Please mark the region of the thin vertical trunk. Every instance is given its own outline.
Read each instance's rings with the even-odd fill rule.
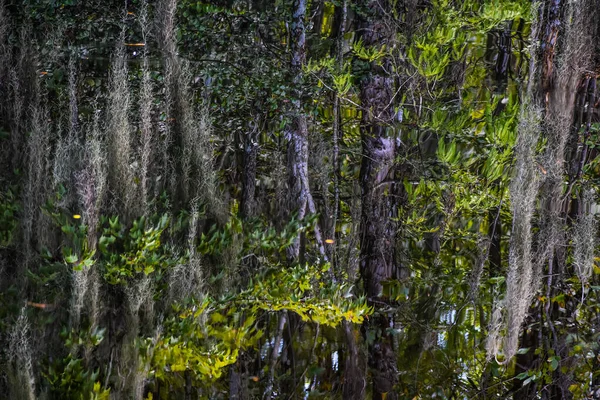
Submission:
[[[497,42],[496,44],[498,52],[494,69],[494,77],[497,85],[496,92],[503,93],[507,86],[511,55],[512,55],[512,41],[511,37],[512,33],[512,26],[513,22],[509,20],[501,32],[499,32]]]
[[[310,192],[308,173],[308,127],[306,114],[304,113],[301,99],[303,94],[302,87],[303,81],[302,68],[306,63],[306,39],[304,22],[306,11],[306,0],[294,0],[292,12],[291,37],[292,56],[291,61],[291,70],[293,77],[292,108],[292,120],[289,129],[288,160],[289,200],[289,212],[296,211],[299,220],[304,219],[309,204],[312,200]],[[285,343],[285,354],[288,359],[294,359],[293,339],[289,333],[290,325],[284,333],[285,323],[292,324],[295,318],[286,318],[286,313],[282,313],[280,323],[278,338],[282,336]],[[304,258],[303,236],[299,235],[288,251],[288,258],[290,262],[301,262]],[[292,387],[296,387],[296,382],[292,381]],[[275,369],[274,361],[270,368]],[[269,373],[274,374],[273,369]],[[274,349],[273,356],[276,354]]]
[[[140,93],[140,128],[141,138],[140,145],[141,149],[140,160],[140,196],[139,203],[144,214],[148,213],[149,194],[152,187],[151,169],[153,160],[154,143],[154,128],[152,123],[153,93],[151,76],[149,64],[150,64],[148,50],[145,45],[142,52],[143,61],[142,68],[142,79]],[[142,35],[143,43],[147,43],[148,29],[147,25],[148,21],[148,9],[147,1],[144,1],[140,18],[140,23],[142,30]]]
[[[529,329],[525,328],[520,338],[520,348],[529,348],[528,352],[524,354],[518,354],[516,357],[515,372],[515,376],[539,366],[540,360],[539,356],[533,351],[541,345],[540,340],[540,331],[533,328]],[[521,380],[516,379],[513,388],[514,391],[513,400],[525,400],[537,398],[538,386],[536,382],[532,382],[524,387]],[[538,312],[539,309],[532,307],[529,316],[525,322],[526,325],[530,325],[537,320],[541,320],[541,311]]]
[[[156,382],[155,387],[155,389],[153,393],[153,399],[160,400],[161,396],[160,395],[160,380],[157,379],[155,382]]]
[[[343,321],[342,326],[344,333],[346,345],[345,363],[343,371],[343,398],[360,400],[365,398],[366,383],[366,379],[357,341],[352,326],[352,324],[347,321]]]
[[[259,124],[257,120],[254,126],[252,126],[251,130],[244,135],[243,152],[242,190],[241,209],[242,218],[252,218],[255,214],[256,210],[255,197],[256,185],[257,163],[258,150]]]
[[[295,388],[299,386],[299,383],[297,379],[296,360],[296,355],[294,349],[294,339],[297,335],[301,337],[300,326],[301,321],[297,314],[289,311],[287,313],[287,325],[283,333],[283,340],[285,344],[282,356],[282,360],[283,376],[289,376],[289,384],[285,385],[286,389],[281,391],[284,393],[293,398]]]
[[[280,353],[281,342],[283,338],[283,334],[285,326],[287,322],[287,313],[282,311],[279,315],[279,322],[278,326],[277,335],[273,343],[273,348],[271,353],[269,369],[269,374],[268,379],[263,397],[265,400],[269,400],[272,398],[275,382],[275,369]]]
[[[192,400],[192,383],[191,372],[189,369],[184,372],[185,382],[185,400]]]
[[[239,400],[246,397],[242,397],[244,392],[242,388],[242,375],[236,370],[238,368],[232,367],[230,371],[229,388],[229,399],[234,400]]]
[[[242,160],[242,194],[240,206],[240,212],[242,219],[246,220],[255,217],[257,212],[255,195],[256,187],[257,164],[258,150],[258,141],[260,129],[260,125],[258,119],[250,127],[250,129],[244,136]],[[249,351],[252,355],[252,350],[241,350],[237,361],[230,367],[229,394],[229,399],[243,400],[249,398],[246,378],[248,374],[248,366],[244,361],[244,356]],[[248,270],[255,271],[259,266],[258,258],[250,257],[244,264],[244,270]],[[259,359],[259,355],[254,355]]]
[[[490,246],[489,247],[490,277],[498,276],[502,270],[501,240],[502,234],[502,227],[500,215],[500,210],[501,206],[489,210],[488,217],[490,222],[489,229]]]
[[[288,180],[289,190],[288,209],[289,213],[297,212],[297,219],[302,220],[308,212],[317,212],[310,191],[308,171],[309,148],[308,143],[308,126],[307,117],[303,110],[302,99],[303,92],[302,88],[303,80],[302,68],[306,63],[306,35],[304,22],[307,4],[307,0],[294,0],[292,6],[291,41],[291,70],[293,83],[291,105],[292,103],[291,123],[288,127]],[[275,345],[277,347],[280,340],[284,339],[285,356],[290,360],[294,359],[293,339],[289,331],[295,327],[296,317],[290,313],[290,318],[286,318],[286,313],[281,313],[279,331]],[[290,263],[303,262],[304,256],[304,239],[300,233],[288,250],[288,259]],[[270,369],[270,375],[268,387],[273,388],[275,361],[280,349],[276,348],[273,352],[273,358]],[[320,233],[317,226],[315,234],[320,245],[321,253],[325,254],[323,244],[320,240]],[[286,322],[293,325],[288,326],[288,331],[284,331]],[[296,386],[296,382],[292,380],[291,388]],[[268,400],[271,394],[265,392]]]
[[[306,40],[304,20],[306,12],[306,0],[294,0],[293,5],[293,15],[291,27],[291,46],[292,50],[291,71],[293,76],[292,107],[291,123],[288,129],[289,140],[288,151],[289,207],[291,212],[296,211],[298,219],[302,220],[307,213],[316,213],[316,208],[310,190],[308,168],[308,128],[307,117],[303,110],[301,99],[303,78],[302,69],[306,62]],[[296,261],[300,254],[300,240],[299,237],[289,249],[288,254],[288,259]],[[327,260],[320,229],[317,224],[314,234],[321,254]]]
[[[365,370],[354,330],[351,323],[343,320],[342,325],[346,347],[344,355],[343,382],[343,399],[365,399],[366,383]],[[342,137],[341,97],[339,93],[335,92],[333,102],[333,168],[334,202],[332,216],[331,232],[329,236],[336,239],[331,248],[330,254],[334,269],[337,273],[337,259],[335,251],[338,241],[336,237],[337,222],[340,215],[340,179],[341,181],[339,154],[339,143]],[[343,0],[341,5],[337,10],[336,17],[338,25],[335,51],[337,64],[337,73],[343,72],[344,59],[343,52],[348,10],[348,0]]]
[[[393,118],[392,95],[393,80],[387,71],[391,70],[390,61],[384,58],[370,64],[372,68],[363,79],[360,96],[362,108],[361,135],[363,153],[360,176],[362,208],[361,221],[361,251],[360,270],[368,300],[376,309],[376,314],[368,321],[366,329],[375,333],[375,340],[369,347],[369,363],[373,379],[373,399],[395,399],[396,395],[393,391],[397,381],[396,357],[392,347],[392,338],[388,331],[390,327],[390,317],[377,310],[386,299],[381,296],[383,281],[394,278],[396,269],[395,248],[397,205],[394,183],[394,160],[396,153],[396,140],[393,129],[389,125]],[[390,13],[388,2],[368,1],[365,8],[372,12],[362,20],[361,38],[365,47],[379,47],[390,42],[394,33],[383,18]]]
[[[166,189],[174,195],[174,200],[179,201],[179,196],[176,177],[177,173],[174,160],[180,159],[173,152],[179,139],[176,134],[177,122],[177,112],[176,97],[178,90],[178,77],[180,73],[180,65],[177,56],[177,45],[175,36],[177,0],[162,0],[157,3],[157,39],[162,58],[164,79],[164,101],[163,110],[167,116],[167,120],[161,133],[161,141],[159,161],[159,169],[163,175],[161,180],[163,187],[158,188],[157,194]]]
[[[290,196],[290,205],[291,211],[297,211],[299,219],[303,219],[306,214],[309,193],[308,180],[308,134],[307,119],[302,109],[301,99],[302,93],[301,87],[302,83],[302,67],[306,62],[306,44],[304,20],[306,9],[306,0],[295,0],[293,4],[293,15],[291,31],[292,38],[291,42],[292,50],[291,69],[293,76],[293,97],[291,102],[293,107],[291,125],[289,129],[288,160],[288,165]],[[291,248],[290,257],[296,261],[299,256],[300,244],[297,240]]]
[[[257,175],[260,131],[262,122],[257,112],[253,120],[249,125],[249,129],[244,136],[243,141],[242,166],[242,194],[240,206],[240,213],[243,220],[247,220],[256,217],[258,213],[256,201],[256,179]],[[255,350],[249,349],[241,350],[237,360],[230,368],[229,395],[230,399],[244,400],[248,399],[250,395],[248,389],[248,375],[259,375],[260,368],[251,369],[255,366],[248,365],[248,359],[254,358],[260,361],[260,357]],[[260,264],[257,257],[250,257],[243,261],[243,267],[242,271],[256,271]],[[259,325],[265,323],[260,319]],[[245,272],[243,279],[248,277]]]
[[[340,172],[339,151],[339,142],[342,136],[341,123],[341,101],[339,92],[334,92],[333,107],[333,149],[332,153],[333,171],[334,201],[332,215],[331,231],[328,236],[335,239],[337,222],[340,211],[340,182],[341,176]],[[342,72],[344,63],[343,56],[344,39],[347,17],[347,0],[343,0],[341,7],[338,10],[338,16],[337,20],[338,24],[336,47],[337,74]],[[336,271],[336,262],[335,249],[337,245],[337,239],[330,246],[328,253],[333,264],[334,271]]]

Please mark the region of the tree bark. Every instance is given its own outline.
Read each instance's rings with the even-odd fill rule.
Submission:
[[[347,321],[342,321],[346,348],[343,372],[343,399],[365,399],[366,381],[364,361],[359,348],[352,324]],[[339,93],[335,92],[333,99],[333,147],[332,151],[334,195],[331,230],[329,237],[337,239],[330,245],[331,249],[330,253],[334,271],[337,272],[337,258],[335,250],[338,242],[336,235],[336,228],[340,213],[340,183],[341,177],[339,155],[339,145],[342,135],[341,98]],[[348,0],[343,0],[341,6],[337,8],[336,13],[337,32],[335,52],[338,73],[342,73],[344,65],[344,58],[343,51],[348,13]]]
[[[588,109],[593,108],[595,97],[595,85],[591,85],[589,80],[582,80],[582,75],[592,68],[590,64],[591,58],[586,48],[593,41],[597,24],[588,12],[597,8],[597,2],[592,0],[573,3],[557,0],[546,0],[545,5],[540,54],[541,64],[540,78],[536,79],[538,103],[545,105],[543,128],[548,144],[541,158],[544,168],[540,195],[539,231],[537,235],[537,259],[545,273],[543,292],[547,302],[541,305],[542,311],[536,314],[532,313],[527,321],[531,332],[525,331],[521,337],[519,347],[532,347],[531,340],[537,336],[537,345],[544,350],[541,354],[518,356],[516,374],[537,368],[547,357],[556,356],[559,360],[558,366],[552,373],[551,384],[520,388],[514,399],[532,399],[536,398],[561,399],[574,398],[568,387],[574,383],[572,359],[569,355],[570,346],[567,341],[570,320],[576,320],[572,298],[568,294],[560,311],[557,303],[550,300],[560,293],[565,293],[565,282],[573,272],[566,250],[570,245],[566,232],[569,227],[569,211],[577,204],[572,202],[580,176],[580,170],[587,159],[585,144],[580,151],[571,151],[578,146],[573,141],[579,140],[579,135],[571,132],[579,132],[584,119],[584,101],[580,96],[585,96],[589,104]],[[577,99],[577,88],[584,86],[585,90],[580,90]],[[570,155],[576,160],[568,160]]]
[[[291,68],[293,79],[291,124],[288,128],[288,159],[289,209],[297,212],[297,219],[302,220],[308,212],[316,214],[316,208],[310,191],[308,167],[308,127],[307,118],[302,108],[302,85],[303,79],[302,68],[306,61],[306,40],[304,19],[306,12],[306,0],[294,0],[293,5],[293,12],[291,28],[291,47],[292,51]],[[288,259],[297,261],[300,254],[300,237],[288,248]],[[320,229],[317,224],[314,234],[319,250],[322,256],[327,259]]]
[[[516,357],[515,372],[515,376],[534,368],[538,367],[540,362],[539,356],[535,354],[535,350],[541,345],[540,340],[540,331],[537,329],[525,329],[520,338],[520,348],[529,348],[528,352],[524,354],[518,354]],[[525,400],[537,398],[538,385],[535,381],[523,387],[523,380],[515,379],[513,390],[514,391],[513,400]],[[540,307],[536,308],[532,307],[529,316],[525,322],[526,325],[531,325],[533,322],[542,320]]]
[[[331,238],[336,238],[336,229],[340,211],[340,181],[341,177],[339,155],[339,142],[342,136],[341,111],[341,103],[340,94],[336,91],[333,96],[333,146],[332,153],[333,171],[334,201],[332,215],[331,231],[328,236]],[[336,10],[337,34],[335,50],[337,67],[337,73],[341,73],[343,70],[344,59],[343,55],[344,39],[347,17],[348,0],[343,0],[342,5]],[[337,272],[337,261],[335,252],[337,244],[337,239],[331,244],[329,244],[329,254],[332,262],[334,271]]]
[[[343,371],[343,398],[360,400],[365,398],[366,380],[363,363],[356,338],[352,326],[352,324],[347,321],[343,321],[342,325],[344,332],[345,340],[347,348],[345,356],[345,363]]]
[[[243,150],[242,192],[241,207],[241,214],[243,218],[251,218],[255,216],[256,208],[255,194],[256,188],[257,161],[258,151],[259,123],[256,121],[254,126],[248,131],[244,137]]]
[[[192,381],[191,372],[188,368],[184,373],[185,383],[185,400],[192,400]]]
[[[393,80],[389,73],[390,69],[390,60],[385,57],[371,63],[370,70],[363,79],[360,96],[362,108],[361,135],[363,153],[360,176],[362,208],[361,221],[361,248],[360,271],[368,301],[376,308],[375,314],[366,324],[366,329],[375,334],[375,340],[369,346],[368,362],[373,378],[373,399],[395,399],[394,387],[397,382],[396,356],[392,348],[392,338],[389,332],[390,321],[388,316],[377,310],[386,301],[382,296],[382,285],[385,280],[394,278],[396,274],[395,245],[397,206],[394,181],[394,160],[396,153],[396,138],[390,124],[393,118],[392,102],[393,98]],[[364,16],[361,25],[361,38],[365,47],[379,47],[392,41],[394,32],[384,19],[390,12],[390,6],[384,1],[369,1],[365,4],[371,15]]]

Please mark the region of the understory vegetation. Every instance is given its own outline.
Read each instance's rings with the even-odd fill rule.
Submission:
[[[304,399],[600,399],[600,258],[599,254],[600,120],[597,81],[600,74],[599,0],[403,0],[212,0],[0,0],[0,397],[13,400]]]

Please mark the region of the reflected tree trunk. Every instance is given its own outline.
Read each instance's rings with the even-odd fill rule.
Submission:
[[[336,229],[340,211],[340,181],[341,177],[339,155],[339,145],[342,135],[341,99],[340,95],[336,90],[333,95],[333,147],[332,151],[333,173],[333,187],[334,194],[331,229],[327,237],[336,238]],[[344,65],[344,57],[343,53],[344,43],[344,37],[346,30],[348,7],[348,0],[343,0],[341,6],[336,9],[335,17],[337,35],[336,39],[335,54],[337,66],[337,73],[342,73]],[[335,240],[334,244],[329,244],[328,253],[333,264],[334,271],[337,272],[337,261],[335,252],[338,240]]]
[[[343,399],[355,399],[359,400],[365,398],[366,382],[365,369],[361,355],[359,346],[356,335],[351,323],[344,321],[342,323],[346,345],[345,363],[343,373]]]
[[[394,389],[397,382],[396,356],[392,347],[392,337],[389,332],[391,325],[391,319],[382,309],[386,302],[382,294],[383,282],[396,276],[395,246],[397,207],[394,179],[394,161],[396,154],[396,140],[394,131],[390,125],[393,118],[393,80],[390,74],[392,64],[388,58],[384,57],[370,64],[370,69],[362,79],[360,97],[362,108],[361,133],[363,155],[360,173],[361,195],[362,202],[360,271],[368,301],[375,307],[375,314],[366,324],[367,338],[374,336],[373,342],[368,344],[368,363],[371,370],[373,399],[397,399]],[[364,4],[370,15],[363,15],[359,30],[364,46],[378,48],[384,45],[389,46],[393,39],[394,31],[385,19],[390,13],[391,6],[385,1],[368,1]]]

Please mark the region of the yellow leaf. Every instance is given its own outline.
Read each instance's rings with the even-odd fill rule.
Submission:
[[[473,110],[471,113],[471,117],[474,119],[479,119],[483,117],[485,112],[485,106],[484,108],[477,110]]]
[[[581,385],[575,384],[571,384],[568,389],[571,393],[575,393],[579,391],[580,387],[579,386]]]
[[[80,216],[82,215],[77,214],[73,215],[73,218],[75,219],[79,219],[82,217]]]

